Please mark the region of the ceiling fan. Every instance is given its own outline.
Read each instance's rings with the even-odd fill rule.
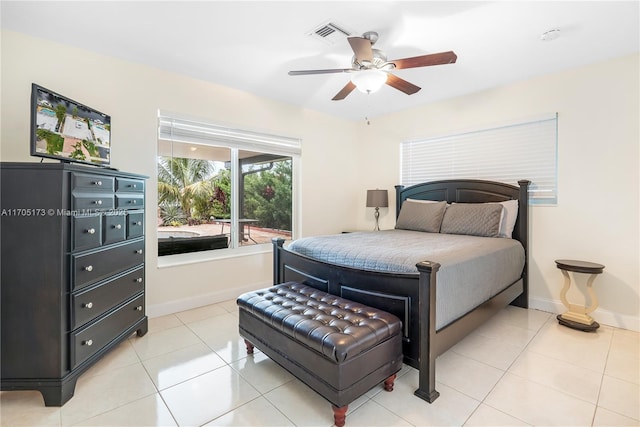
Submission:
[[[384,83],[409,95],[418,92],[421,88],[388,72],[395,69],[402,69],[456,63],[457,55],[452,51],[444,52],[394,60],[388,61],[384,51],[372,48],[378,39],[378,33],[369,30],[360,37],[356,36],[348,37],[348,41],[354,52],[351,68],[291,71],[287,73],[292,76],[318,74],[343,73],[353,73],[351,79],[331,100],[341,100],[345,98],[356,88],[366,93],[376,92]]]

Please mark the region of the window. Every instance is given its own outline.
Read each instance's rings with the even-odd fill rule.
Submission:
[[[557,204],[557,113],[528,122],[440,137],[401,143],[401,183],[406,186],[432,180],[466,178],[491,180],[517,185],[517,180],[530,179],[529,195],[531,204]]]
[[[219,126],[209,123],[173,117],[160,112],[159,121],[158,160],[158,254],[164,255],[258,245],[271,242],[272,237],[291,239],[295,219],[293,205],[294,166],[301,153],[300,140]]]

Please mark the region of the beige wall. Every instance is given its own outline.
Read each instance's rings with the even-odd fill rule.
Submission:
[[[639,329],[640,314],[639,239],[639,141],[640,111],[639,106],[640,82],[639,55],[634,55],[513,84],[375,119],[370,126],[361,126],[363,136],[360,141],[363,162],[376,170],[376,177],[369,180],[394,194],[393,187],[399,180],[399,141],[451,134],[511,121],[515,122],[550,112],[558,112],[558,173],[559,198],[557,206],[530,207],[530,269],[531,303],[533,307],[558,312],[565,311],[558,299],[563,279],[553,260],[561,258],[588,260],[606,265],[605,273],[597,278],[594,285],[600,300],[600,307],[593,316],[602,323]],[[571,302],[583,302],[586,277],[578,275],[579,287],[569,293]],[[395,207],[391,207],[381,215],[383,227],[393,227]],[[359,225],[363,227],[369,224],[371,214],[364,212],[359,217]]]
[[[148,175],[147,224],[155,224],[155,196],[156,114],[159,109],[261,131],[303,138],[300,205],[302,235],[333,233],[344,229],[373,227],[372,209],[364,209],[366,188],[388,188],[391,196],[399,178],[399,143],[404,140],[453,133],[557,111],[559,115],[559,204],[554,207],[531,207],[530,272],[532,307],[560,312],[559,297],[561,277],[552,260],[559,258],[578,258],[606,264],[605,273],[594,282],[602,304],[594,316],[602,323],[637,329],[640,317],[639,286],[639,153],[638,56],[627,57],[519,83],[374,119],[369,127],[361,122],[349,122],[228,88],[4,30],[2,36],[0,160],[5,161],[34,161],[29,155],[29,108],[30,88],[32,81],[112,115],[113,165],[119,169]],[[269,284],[271,277],[271,252],[161,268],[157,268],[155,229],[147,226],[147,301],[149,314],[161,314],[231,298],[246,290]],[[387,228],[394,226],[394,206],[382,210],[381,225]]]
[[[36,161],[29,155],[30,91],[33,82],[112,115],[112,165],[120,170],[148,175],[147,206],[147,310],[151,315],[167,313],[234,297],[245,290],[263,287],[271,283],[272,269],[270,247],[260,253],[158,269],[155,227],[157,198],[156,189],[157,109],[269,133],[302,138],[303,142],[300,183],[305,193],[300,195],[302,219],[300,228],[304,234],[332,233],[355,226],[357,208],[353,196],[357,186],[355,128],[352,123],[315,112],[257,97],[250,94],[171,73],[8,31],[2,30],[2,39],[0,160],[5,161]]]

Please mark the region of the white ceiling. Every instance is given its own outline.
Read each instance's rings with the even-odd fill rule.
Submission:
[[[640,1],[499,1],[495,2],[465,1],[279,1],[167,1],[111,2],[1,1],[0,8],[2,27],[250,92],[258,95],[353,120],[377,116],[442,99],[474,92],[577,66],[638,52],[640,43]],[[355,91],[343,101],[330,100],[347,83],[349,74],[289,76],[288,70],[348,68],[353,54],[346,39],[331,46],[308,35],[311,30],[330,20],[356,35],[375,30],[381,36],[375,47],[386,52],[389,60],[451,50],[458,55],[457,63],[445,65],[394,71],[396,75],[421,87],[422,91],[410,96],[385,85],[378,93],[368,95]],[[541,42],[541,33],[554,28],[561,29],[560,37],[553,41]]]

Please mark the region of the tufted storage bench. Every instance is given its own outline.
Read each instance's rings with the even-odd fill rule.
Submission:
[[[383,381],[387,391],[392,391],[395,375],[402,367],[401,321],[392,314],[338,297],[295,282],[288,282],[265,289],[244,294],[238,298],[239,314],[239,332],[247,344],[247,352],[252,354],[254,345],[279,364],[322,396],[333,405],[335,425],[340,427],[344,424],[347,405]]]

